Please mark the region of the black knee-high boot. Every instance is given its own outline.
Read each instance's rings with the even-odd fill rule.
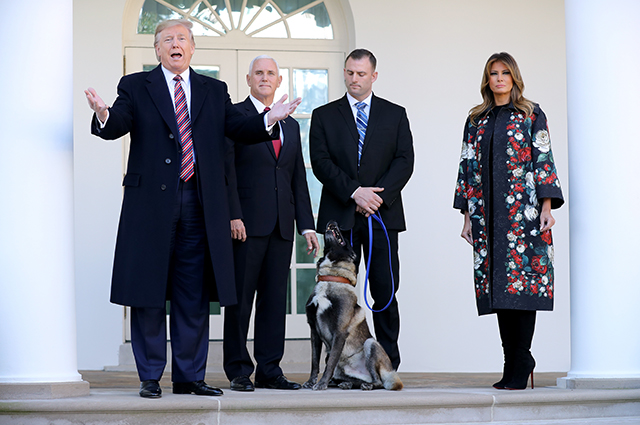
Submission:
[[[514,321],[515,330],[514,345],[514,363],[512,377],[510,381],[505,383],[505,388],[513,390],[526,388],[529,376],[531,375],[532,385],[534,388],[533,373],[536,363],[530,351],[532,341],[535,327],[536,311],[532,311],[514,310]]]
[[[501,380],[493,384],[493,387],[499,389],[504,389],[506,383],[508,383],[512,380],[514,361],[514,324],[509,310],[497,310],[497,317],[499,329],[503,350],[504,359],[503,374]]]

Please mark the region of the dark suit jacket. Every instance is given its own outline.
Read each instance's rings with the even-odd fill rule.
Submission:
[[[377,194],[385,201],[379,210],[387,228],[391,230],[404,231],[406,227],[401,196],[401,191],[408,181],[413,171],[414,157],[412,137],[405,109],[378,97],[372,96],[371,104],[359,173],[357,165],[358,134],[353,113],[346,96],[313,110],[310,132],[310,150],[313,172],[323,185],[317,225],[318,231],[324,233],[328,221],[336,220],[342,229],[350,229],[354,226],[356,203],[350,197],[359,186],[368,187],[381,187],[385,190]]]
[[[124,195],[115,251],[111,297],[113,303],[138,307],[164,307],[166,298],[170,251],[171,225],[179,182],[180,144],[174,109],[164,75],[159,65],[154,70],[124,76],[118,86],[118,96],[110,110],[110,116],[104,128],[100,129],[94,114],[92,133],[104,139],[117,139],[130,132],[131,142],[127,170],[123,183]],[[191,70],[191,117],[193,141],[196,154],[197,177],[204,214],[211,263],[207,268],[222,305],[236,304],[236,296],[233,268],[229,266],[233,261],[226,182],[224,173],[225,135],[233,136],[235,140],[246,141],[270,138],[265,130],[262,116],[249,120],[235,109],[230,100],[225,83],[197,74]]]
[[[300,139],[299,123],[291,117],[280,122],[284,137],[284,143],[276,160],[272,140],[266,140],[261,143],[250,145],[235,144],[229,140],[228,156],[226,161],[229,186],[231,219],[243,218],[248,237],[270,235],[278,221],[281,235],[286,240],[294,240],[294,218],[299,232],[306,229],[314,229],[314,224]],[[242,114],[248,117],[257,116],[258,112],[249,97],[245,101],[234,105]]]

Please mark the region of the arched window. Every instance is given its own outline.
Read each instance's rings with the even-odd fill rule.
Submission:
[[[333,39],[333,32],[330,18],[323,0],[206,0],[146,0],[141,10],[137,28],[138,34],[152,34],[158,22],[169,19],[187,18],[194,23],[194,35],[205,36],[224,36],[232,31],[240,31],[251,37],[313,39]]]
[[[194,23],[193,30],[196,42],[196,51],[191,62],[193,71],[226,81],[233,102],[242,101],[250,93],[245,81],[250,61],[260,54],[270,55],[278,61],[283,81],[275,98],[287,93],[290,99],[301,96],[304,102],[298,107],[294,116],[300,124],[304,157],[314,216],[318,210],[321,188],[311,169],[308,145],[308,136],[311,114],[314,109],[343,95],[344,89],[342,71],[344,59],[350,48],[350,34],[347,15],[343,9],[344,0],[129,0],[125,7],[123,37],[123,46],[126,74],[151,69],[158,65],[153,46],[153,36],[157,23],[167,19],[187,19]],[[304,310],[306,301],[315,283],[315,260],[306,255],[306,241],[298,234],[292,258],[288,299],[287,338],[308,338],[308,327]],[[222,335],[222,319],[217,308],[213,308],[211,318],[211,339],[220,339]],[[128,156],[128,143],[124,141],[125,161]]]

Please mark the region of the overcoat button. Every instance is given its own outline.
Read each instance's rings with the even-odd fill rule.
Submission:
[[[166,164],[170,164],[171,163],[171,159],[170,158],[166,158],[165,161]]]
[[[174,139],[174,135],[172,134],[170,134],[169,137],[170,139]]]
[[[162,191],[166,190],[166,185],[164,184],[161,185],[161,190],[164,190]]]

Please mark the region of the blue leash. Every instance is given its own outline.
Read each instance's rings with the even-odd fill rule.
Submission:
[[[366,306],[373,312],[381,312],[387,309],[393,300],[395,293],[395,284],[392,269],[392,265],[390,241],[386,227],[383,222],[382,218],[378,210],[374,214],[369,216],[368,219],[369,243],[369,252],[366,267],[366,271],[364,289],[364,298]],[[376,220],[382,227],[385,233],[387,239],[388,247],[389,259],[390,273],[392,285],[392,291],[391,296],[387,304],[381,310],[374,310],[369,304],[367,298],[367,293],[371,260],[371,256],[373,244],[372,218]],[[352,239],[353,229],[350,234],[351,244],[353,247]]]

